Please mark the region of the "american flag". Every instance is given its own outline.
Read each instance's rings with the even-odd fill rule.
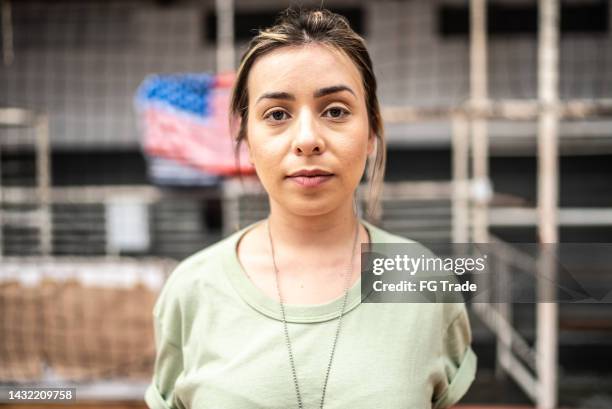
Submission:
[[[206,74],[177,74],[175,75],[156,75],[148,77],[139,88],[136,98],[136,105],[142,122],[142,146],[146,155],[167,159],[192,167],[210,175],[230,175],[240,173],[252,173],[253,169],[248,160],[245,146],[243,144],[239,157],[239,164],[235,161],[234,144],[230,134],[228,122],[228,113],[231,88],[231,78],[226,75],[218,77]]]

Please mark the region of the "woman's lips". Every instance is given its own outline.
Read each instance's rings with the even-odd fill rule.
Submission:
[[[324,175],[302,176],[293,176],[287,178],[298,184],[305,187],[314,187],[322,185],[333,177],[333,173],[329,175]]]

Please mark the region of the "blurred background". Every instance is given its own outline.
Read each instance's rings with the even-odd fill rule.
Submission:
[[[151,377],[155,355],[151,311],[159,289],[177,261],[266,216],[268,201],[244,161],[236,167],[227,125],[227,101],[238,60],[256,29],[271,25],[279,11],[290,5],[319,6],[320,2],[189,0],[60,0],[56,1],[2,0],[0,95],[0,389],[16,385],[75,386],[82,407],[144,407],[143,392]],[[384,191],[375,223],[387,230],[426,243],[503,242],[505,266],[511,269],[551,269],[512,248],[512,243],[611,243],[612,235],[612,8],[609,0],[409,0],[397,1],[333,0],[323,5],[347,17],[353,28],[366,39],[374,64],[386,128],[388,159]],[[483,407],[612,408],[612,309],[609,304],[541,304],[483,303],[469,305],[475,350],[479,358],[478,376],[462,404]],[[612,288],[611,269],[592,269],[585,260],[583,272],[593,286]]]

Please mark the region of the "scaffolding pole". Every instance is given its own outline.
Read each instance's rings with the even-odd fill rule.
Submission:
[[[538,145],[538,235],[540,243],[558,243],[558,193],[559,189],[558,138],[558,119],[559,39],[559,0],[541,0],[539,4],[538,95],[541,106],[539,121]],[[538,400],[537,404],[539,409],[551,409],[557,407],[558,309],[558,305],[553,300],[555,264],[550,251],[541,251],[542,256],[538,264],[538,298],[543,301],[537,303],[537,345]]]
[[[216,64],[217,73],[233,70],[235,61],[234,32],[234,0],[216,0],[217,30],[217,44],[216,55],[217,59]]]
[[[11,200],[11,191],[15,189],[19,190],[19,187],[5,186],[2,175],[2,165],[0,159],[0,259],[5,255],[7,248],[6,244],[7,240],[2,234],[4,225],[11,223],[24,226],[37,228],[39,232],[40,255],[49,256],[53,252],[52,243],[51,196],[51,175],[49,129],[49,122],[48,115],[36,113],[29,110],[17,108],[0,108],[0,125],[10,127],[19,127],[32,128],[35,134],[34,147],[35,157],[36,179],[35,186],[26,188],[31,190],[30,199],[26,204],[35,204],[35,209],[13,211],[4,206],[9,203],[19,205],[27,202]],[[0,141],[0,148],[10,145],[5,141]],[[18,141],[17,146],[28,143],[26,141]]]
[[[472,170],[473,174],[472,193],[473,200],[472,217],[472,224],[473,228],[472,237],[474,243],[488,243],[488,221],[487,208],[491,190],[488,175],[488,146],[487,123],[486,118],[476,117],[471,120],[472,141],[471,145],[472,151]],[[482,109],[487,104],[488,96],[487,53],[486,10],[486,0],[471,0],[470,11],[470,24],[471,28],[470,39],[470,88],[471,106],[477,109]]]
[[[469,243],[469,237],[469,148],[469,123],[466,115],[454,114],[452,117],[452,175],[453,180],[452,189],[452,239],[453,243]]]

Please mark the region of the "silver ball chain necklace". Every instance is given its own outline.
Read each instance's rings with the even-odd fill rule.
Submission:
[[[281,293],[278,277],[279,270],[277,266],[271,232],[270,231],[270,224],[268,218],[267,223],[267,227],[271,250],[273,266],[275,271],[275,277],[279,299],[286,344],[288,349],[289,359],[296,393],[298,408],[303,409],[303,405],[293,354],[291,342],[289,336],[283,297]],[[337,326],[331,349],[330,358],[327,367],[320,404],[320,409],[323,408],[327,385],[336,347],[340,332],[342,319],[345,311],[348,295],[348,291],[353,265],[353,261],[355,254],[359,233],[359,223],[356,219],[356,225],[351,255],[348,268],[345,279],[344,295]]]

